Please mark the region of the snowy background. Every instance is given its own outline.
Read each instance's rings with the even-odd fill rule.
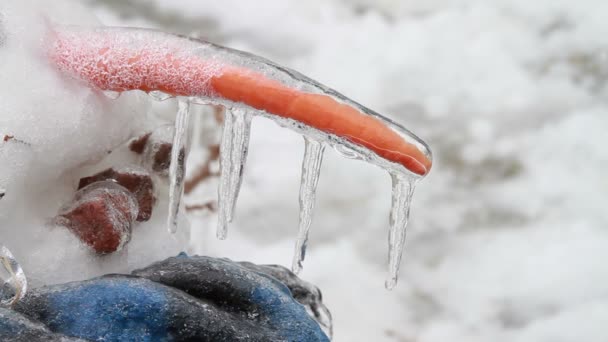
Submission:
[[[325,156],[310,244],[302,277],[319,286],[334,317],[335,341],[443,342],[447,341],[608,342],[608,150],[606,146],[608,126],[608,1],[502,0],[375,0],[275,0],[257,1],[163,0],[153,1],[91,0],[82,2],[90,9],[73,12],[74,21],[88,21],[77,13],[92,12],[103,24],[151,27],[202,37],[216,43],[253,52],[295,69],[400,122],[425,140],[434,151],[434,170],[416,189],[399,285],[391,293],[385,290],[390,178],[384,171],[364,163],[344,159],[331,150]],[[227,241],[215,241],[213,214],[195,213],[190,216],[197,253],[290,266],[298,218],[298,189],[303,145],[301,137],[259,118],[254,123],[249,158],[235,220]],[[130,133],[120,131],[120,122],[130,121],[127,108],[142,106],[134,99],[122,97],[111,107],[120,112],[112,134],[124,140]],[[20,221],[0,210],[7,217],[0,231],[4,243],[17,239],[5,223]],[[16,86],[2,73],[5,93]],[[23,250],[16,246],[15,256],[33,260]],[[132,249],[144,248],[134,235]],[[211,185],[205,192],[212,199],[216,192]]]

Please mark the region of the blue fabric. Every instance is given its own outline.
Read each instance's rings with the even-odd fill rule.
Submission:
[[[33,289],[14,309],[23,314],[23,321],[31,320],[29,327],[4,320],[0,321],[0,337],[22,334],[24,329],[30,336],[66,336],[94,341],[161,341],[277,341],[326,342],[330,341],[314,319],[310,317],[305,307],[296,300],[287,286],[276,278],[259,269],[252,269],[229,260],[195,256],[190,257],[183,253],[176,257],[154,264],[131,275],[111,275],[84,281]],[[45,341],[45,337],[27,339],[28,342]]]
[[[98,341],[171,341],[168,331],[167,316],[166,312],[167,302],[162,289],[152,283],[142,284],[132,281],[128,278],[101,278],[93,282],[68,290],[55,292],[49,296],[49,303],[51,310],[56,316],[48,323],[50,330],[72,336]]]
[[[289,296],[284,293],[278,293],[267,287],[257,287],[251,296],[252,301],[260,305],[262,313],[267,316],[270,324],[278,328],[282,337],[289,341],[315,342],[320,341],[330,341],[322,331],[317,323],[310,319],[304,307],[295,301]]]

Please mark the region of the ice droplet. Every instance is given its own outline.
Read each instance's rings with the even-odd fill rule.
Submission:
[[[217,236],[220,239],[225,239],[227,235],[227,224],[233,220],[235,206],[238,196],[242,180],[243,171],[247,156],[250,134],[252,114],[242,109],[234,109],[230,110],[226,110],[220,146],[220,178],[218,190],[218,213]]]
[[[178,103],[178,110],[175,125],[173,142],[171,150],[171,160],[169,170],[170,187],[169,192],[169,211],[167,221],[167,226],[170,233],[175,233],[177,229],[179,209],[184,187],[184,182],[186,166],[186,143],[188,131],[188,125],[190,118],[190,102],[181,99]]]
[[[299,198],[300,209],[299,228],[292,265],[292,271],[297,274],[302,270],[302,263],[305,257],[309,232],[312,220],[315,202],[316,190],[319,178],[325,145],[323,143],[304,137],[305,143],[305,151],[302,166],[302,171]]]
[[[0,263],[2,263],[3,268],[3,272],[0,272],[0,279],[3,283],[0,286],[0,305],[5,306],[11,306],[23,298],[27,291],[27,280],[21,267],[12,254],[5,246],[0,245]]]
[[[404,174],[391,173],[392,181],[392,203],[389,221],[390,221],[389,240],[389,259],[388,257],[389,274],[384,286],[390,290],[397,285],[399,269],[405,244],[406,229],[408,222],[411,202],[415,186],[417,179]]]

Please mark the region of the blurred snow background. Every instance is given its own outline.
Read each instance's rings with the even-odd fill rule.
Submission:
[[[303,276],[320,287],[334,316],[335,341],[443,342],[447,341],[608,342],[608,195],[606,135],[608,131],[608,26],[606,1],[504,0],[400,0],[217,1],[203,0],[88,0],[83,1],[104,24],[153,27],[184,34],[193,34],[224,45],[256,53],[297,70],[402,123],[429,143],[435,155],[434,169],[415,194],[399,286],[392,292],[385,291],[390,176],[374,167],[327,152],[319,185],[317,208]],[[198,253],[290,266],[298,216],[298,188],[303,145],[301,137],[262,119],[255,120],[250,152],[235,223],[230,227],[228,241],[215,241],[212,215],[191,216]],[[121,98],[123,108],[137,99]],[[123,139],[124,131],[118,130],[114,139]],[[206,195],[216,196],[212,186]]]

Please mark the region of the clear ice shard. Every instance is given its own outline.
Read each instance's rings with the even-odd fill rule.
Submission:
[[[228,224],[232,221],[234,214],[235,207],[242,181],[243,171],[247,156],[250,134],[252,114],[243,109],[225,110],[225,116],[220,146],[220,177],[218,191],[218,212],[217,235],[218,239],[226,239]]]
[[[0,306],[11,306],[23,298],[27,291],[27,280],[21,267],[12,254],[9,249],[4,246],[0,245],[0,262],[3,267],[0,273],[0,280],[2,281],[2,285],[0,285]]]
[[[417,180],[411,176],[395,173],[391,173],[392,181],[392,202],[390,215],[389,246],[388,258],[389,274],[384,286],[390,290],[397,285],[399,269],[404,249],[406,233],[406,229],[408,222],[411,202],[415,186]]]
[[[169,195],[169,211],[167,221],[167,226],[170,233],[175,233],[177,230],[180,204],[184,188],[185,173],[186,167],[188,125],[190,118],[190,102],[181,99],[178,103],[178,110],[175,125],[173,142],[171,150],[171,158],[169,170],[169,178],[170,182]]]
[[[305,257],[310,227],[311,226],[314,209],[317,185],[318,183],[325,145],[321,142],[304,137],[305,143],[305,151],[302,166],[302,171],[299,198],[300,209],[299,228],[292,265],[292,271],[297,274],[302,270],[302,264]]]

